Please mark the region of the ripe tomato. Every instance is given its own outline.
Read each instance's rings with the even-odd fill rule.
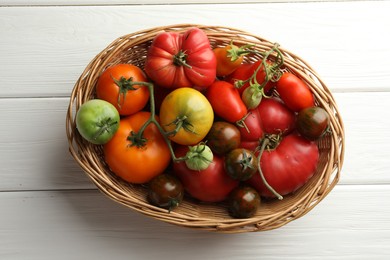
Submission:
[[[182,183],[174,176],[170,174],[164,173],[155,177],[149,182],[148,189],[147,198],[149,202],[153,205],[163,208],[167,209],[170,211],[176,207],[182,202],[184,195],[184,189]]]
[[[241,49],[233,44],[231,44],[221,47],[217,47],[213,49],[217,62],[216,73],[218,77],[226,76],[230,74],[238,68],[242,63],[244,58],[240,53]]]
[[[239,130],[241,134],[241,138],[242,142],[254,142],[258,143],[259,139],[263,138],[264,132],[262,128],[262,122],[259,111],[256,109],[252,109],[254,110],[249,110],[248,115],[246,116],[244,121],[243,121],[246,126],[246,128],[244,128],[240,127]]]
[[[228,203],[228,210],[230,215],[235,218],[248,218],[254,216],[257,211],[261,203],[261,198],[256,190],[249,186],[241,186],[234,189],[229,196]]]
[[[260,160],[261,169],[264,176],[269,185],[281,195],[285,195],[295,191],[306,183],[314,173],[318,163],[319,155],[319,151],[316,144],[304,138],[297,134],[292,133],[283,138],[275,149],[266,149],[263,153]],[[257,173],[247,182],[257,189],[262,196],[267,197],[274,197],[275,195],[266,187],[261,178],[259,173]]]
[[[274,97],[269,98],[264,98],[257,109],[261,118],[262,124],[262,129],[268,134],[281,134],[285,135],[291,132],[295,127],[295,121],[296,121],[294,112],[290,110],[278,99]]]
[[[281,77],[276,83],[276,89],[279,94],[281,98],[288,108],[295,112],[299,112],[301,110],[305,108],[314,106],[314,98],[313,94],[308,86],[299,78],[292,73],[286,72]]]
[[[205,139],[207,140],[207,144],[211,149],[215,153],[222,155],[236,148],[240,145],[241,141],[241,137],[239,129],[234,125],[230,123],[223,121],[217,121],[213,123],[213,124]]]
[[[257,159],[252,151],[246,149],[240,148],[235,149],[226,154],[224,160],[225,165],[225,169],[228,175],[232,178],[236,180],[243,181],[247,180],[253,176],[257,171]]]
[[[225,200],[233,189],[238,186],[239,182],[229,177],[225,171],[222,157],[214,154],[213,160],[207,169],[198,171],[189,169],[186,165],[184,161],[174,163],[173,166],[174,172],[183,183],[184,188],[192,197],[205,202],[219,202]],[[180,146],[175,149],[175,153],[177,157],[182,157],[187,153],[188,147],[184,146]]]
[[[97,97],[100,99],[106,100],[116,107],[120,115],[128,115],[133,114],[143,109],[148,102],[150,94],[148,89],[146,86],[138,85],[131,85],[131,82],[146,82],[147,80],[144,72],[139,67],[129,64],[118,64],[105,70],[100,76],[97,83],[96,90]]]
[[[231,123],[235,123],[243,119],[248,112],[246,107],[242,100],[238,91],[231,83],[224,81],[216,81],[207,89],[206,96],[208,100],[209,100],[214,111],[218,116],[222,118]]]
[[[78,131],[83,138],[90,142],[94,144],[104,144],[108,142],[113,136],[119,128],[120,118],[119,113],[113,105],[106,101],[97,99],[93,99],[88,101],[81,105],[76,115],[76,126]]]
[[[168,88],[195,87],[205,88],[212,84],[216,76],[216,59],[214,53],[211,48],[207,35],[199,28],[192,28],[183,33],[171,32],[162,32],[155,37],[150,47],[146,58],[145,69],[148,76],[159,85]]]
[[[105,160],[112,171],[118,176],[131,183],[145,183],[149,181],[154,177],[162,173],[167,167],[171,160],[171,156],[169,148],[163,137],[156,126],[153,124],[147,125],[142,137],[146,139],[144,146],[139,147],[132,142],[129,138],[132,132],[137,133],[144,124],[150,117],[151,113],[147,112],[141,111],[130,116],[121,119],[119,129],[110,141],[104,145],[104,152]]]
[[[297,131],[303,136],[310,140],[315,140],[319,138],[324,135],[327,130],[329,126],[329,115],[324,109],[320,107],[315,106],[313,107],[305,108],[298,113],[297,120]]]
[[[184,145],[190,145],[199,143],[208,133],[213,123],[214,117],[213,110],[210,103],[202,93],[192,88],[179,88],[168,94],[163,101],[160,108],[160,113],[161,125],[166,132],[173,133],[168,136],[173,142]]]

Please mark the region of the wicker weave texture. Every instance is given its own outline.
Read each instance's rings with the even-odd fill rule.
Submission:
[[[174,31],[181,32],[193,27],[201,28],[208,36],[212,47],[222,46],[228,44],[233,40],[236,45],[253,44],[255,49],[261,52],[269,51],[274,44],[262,38],[237,29],[217,26],[208,26],[193,24],[181,24],[153,28],[122,36],[115,40],[97,55],[87,66],[76,83],[71,94],[66,119],[66,129],[70,153],[84,171],[98,188],[102,192],[115,201],[143,214],[175,225],[217,232],[234,233],[271,230],[282,226],[293,220],[303,216],[319,203],[333,188],[339,181],[344,155],[344,126],[335,101],[329,89],[313,69],[299,57],[282,47],[278,48],[284,56],[284,69],[295,74],[305,81],[315,95],[316,104],[326,110],[330,116],[330,133],[318,141],[320,152],[320,160],[316,172],[309,182],[293,194],[286,196],[282,201],[274,200],[263,201],[261,206],[256,215],[247,219],[234,219],[229,216],[224,204],[199,203],[187,197],[180,206],[171,212],[151,205],[146,201],[146,186],[128,184],[115,176],[109,169],[104,161],[102,147],[90,144],[79,135],[76,128],[75,117],[76,112],[83,103],[95,97],[95,88],[98,77],[106,68],[119,63],[130,63],[143,68],[148,48],[156,35],[163,31]],[[260,59],[261,55],[250,55],[245,57],[246,61]]]

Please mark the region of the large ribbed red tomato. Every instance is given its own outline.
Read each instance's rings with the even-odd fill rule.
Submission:
[[[212,84],[216,77],[216,58],[212,49],[207,35],[199,28],[191,28],[183,33],[175,32],[162,32],[155,37],[150,47],[146,58],[145,69],[146,73],[154,82],[160,86],[168,88],[194,87],[205,88]]]

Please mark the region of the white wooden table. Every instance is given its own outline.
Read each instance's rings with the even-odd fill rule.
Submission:
[[[0,259],[235,259],[390,259],[390,34],[390,1],[299,2],[289,3],[283,1],[213,0],[117,0],[113,1],[93,0],[0,0],[0,235]],[[295,53],[313,66],[333,92],[344,120],[346,137],[345,161],[340,182],[322,202],[305,216],[279,229],[265,232],[226,235],[197,231],[160,222],[134,212],[110,200],[99,192],[69,155],[65,130],[65,117],[71,89],[84,68],[93,57],[117,37],[146,28],[177,23],[192,23],[233,27],[248,31],[280,44]]]

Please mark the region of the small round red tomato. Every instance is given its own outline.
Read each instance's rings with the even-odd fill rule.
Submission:
[[[213,123],[213,124],[205,139],[208,145],[212,151],[218,154],[222,155],[236,148],[240,145],[241,139],[240,132],[236,126],[230,123],[223,121],[217,121]]]
[[[168,94],[163,101],[160,108],[160,114],[161,125],[168,134],[168,136],[173,142],[184,145],[190,145],[199,143],[208,133],[213,123],[214,117],[212,106],[202,93],[192,88],[179,88]]]
[[[182,182],[185,190],[194,198],[206,202],[219,202],[225,200],[233,189],[238,186],[239,182],[229,177],[224,168],[223,158],[217,155],[213,155],[213,160],[205,170],[198,171],[189,169],[184,161],[176,162],[173,165],[174,173]],[[175,155],[178,157],[184,157],[188,151],[188,147],[184,146],[178,146],[175,150]]]
[[[236,148],[225,155],[224,161],[225,163],[225,169],[228,175],[233,179],[241,181],[245,181],[252,177],[257,171],[257,159],[252,151],[246,149],[240,148]]]
[[[312,92],[305,82],[292,73],[286,72],[281,77],[276,83],[276,89],[279,94],[281,98],[288,108],[295,112],[298,112],[303,109],[309,107],[314,106],[314,97]]]
[[[216,115],[231,123],[235,123],[243,119],[248,112],[246,107],[242,100],[240,95],[238,91],[231,83],[224,81],[216,81],[207,89],[206,96],[210,103]]]
[[[228,210],[230,215],[235,218],[247,218],[251,217],[255,215],[261,203],[261,198],[256,190],[249,186],[241,186],[234,189],[229,196],[228,203]]]
[[[229,44],[229,45],[214,48],[213,50],[216,57],[217,62],[216,73],[218,77],[226,76],[230,74],[238,68],[242,63],[244,58],[241,54],[242,52],[243,54],[243,49],[241,49],[237,46],[233,44]]]
[[[145,66],[145,70],[148,76],[159,85],[163,87],[170,88],[192,87],[196,86],[200,88],[207,88],[215,80],[216,74],[216,59],[214,53],[211,48],[207,35],[200,29],[195,27],[188,30],[183,33],[173,32],[162,32],[155,37],[148,51]]]
[[[261,102],[257,109],[259,113],[262,123],[262,129],[268,134],[280,134],[285,135],[291,132],[295,127],[295,113],[289,109],[277,98],[272,97],[270,98],[264,98]]]
[[[100,76],[97,83],[96,90],[97,97],[107,101],[116,107],[120,115],[128,115],[133,114],[143,109],[148,102],[150,94],[148,88],[143,85],[133,85],[133,82],[148,82],[144,73],[138,66],[127,64],[118,64],[105,70]]]
[[[257,147],[260,139],[264,137],[264,132],[262,128],[262,122],[259,111],[256,109],[252,109],[254,110],[249,110],[248,114],[243,122],[245,124],[246,128],[241,127],[239,128],[241,135],[241,143],[240,147],[246,148],[250,148]]]
[[[121,119],[119,129],[110,141],[104,145],[104,157],[110,169],[117,175],[123,179],[131,183],[145,183],[149,181],[154,177],[162,173],[167,167],[171,160],[171,154],[168,146],[155,124],[148,125],[142,135],[142,138],[135,140],[134,136],[148,120],[152,114],[141,111],[130,116]]]
[[[320,107],[315,106],[313,107],[305,108],[298,113],[297,120],[297,131],[303,136],[310,140],[315,140],[321,137],[327,130],[329,126],[329,115],[324,109]]]
[[[176,207],[182,202],[184,194],[184,190],[182,185],[180,181],[174,176],[166,173],[164,173],[155,177],[149,182],[148,189],[147,198],[150,203],[155,206],[167,209],[170,211]]]

